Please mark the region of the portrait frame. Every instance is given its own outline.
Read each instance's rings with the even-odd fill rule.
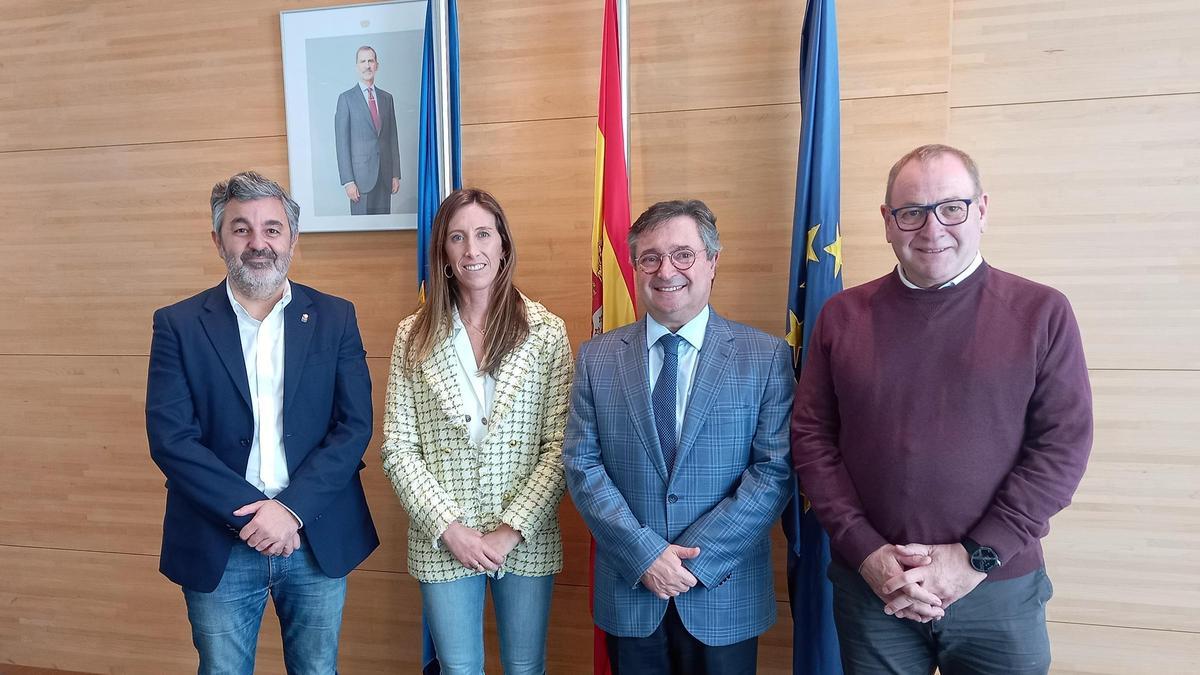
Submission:
[[[385,2],[280,12],[290,192],[301,209],[300,227],[302,232],[336,232],[416,229],[417,217],[418,142],[425,20],[429,0],[395,0]],[[349,197],[342,181],[346,169],[339,170],[339,157],[349,152],[335,130],[335,117],[345,111],[340,97],[358,87],[357,53],[362,46],[370,46],[377,54],[378,66],[374,83],[380,98],[380,134],[386,138],[388,129],[393,129],[399,150],[399,190],[389,197],[388,213],[351,215]],[[394,120],[389,128],[384,96],[391,98]]]

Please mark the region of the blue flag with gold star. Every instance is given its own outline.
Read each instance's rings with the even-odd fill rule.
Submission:
[[[842,259],[839,221],[840,205],[840,100],[837,39],[834,0],[809,0],[802,33],[800,74],[802,115],[793,229],[786,341],[792,346],[797,378],[799,377],[812,329],[820,309],[828,298],[842,289]],[[793,474],[793,497],[784,511],[783,525],[788,542],[788,584],[793,623],[793,674],[798,675],[842,674],[838,642],[832,614],[832,587],[825,574],[830,561],[829,538],[818,522]]]

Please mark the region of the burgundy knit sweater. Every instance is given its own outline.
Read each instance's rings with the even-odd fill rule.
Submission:
[[[830,537],[834,558],[856,570],[872,551],[886,543],[958,543],[964,535],[996,550],[1003,563],[988,579],[1013,578],[1043,565],[1040,538],[1047,534],[1049,518],[1068,505],[1084,471],[1092,440],[1091,392],[1077,323],[1067,299],[1058,291],[984,265],[957,286],[936,291],[906,288],[896,272],[830,298],[816,322],[796,395],[792,429],[793,458],[803,488]]]

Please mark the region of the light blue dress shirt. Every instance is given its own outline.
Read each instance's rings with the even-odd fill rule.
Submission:
[[[680,438],[690,392],[694,382],[700,350],[703,344],[710,313],[710,308],[706,305],[699,314],[679,329],[675,334],[684,339],[679,348],[678,377],[676,392],[676,439]],[[648,386],[652,393],[663,364],[663,346],[657,342],[664,334],[671,332],[647,314],[646,319],[647,342],[649,351],[648,356]]]

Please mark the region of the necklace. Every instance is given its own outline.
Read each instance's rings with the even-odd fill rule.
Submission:
[[[474,330],[481,336],[486,336],[486,331],[475,326],[471,323],[463,316],[460,313],[460,318],[466,326]]]

